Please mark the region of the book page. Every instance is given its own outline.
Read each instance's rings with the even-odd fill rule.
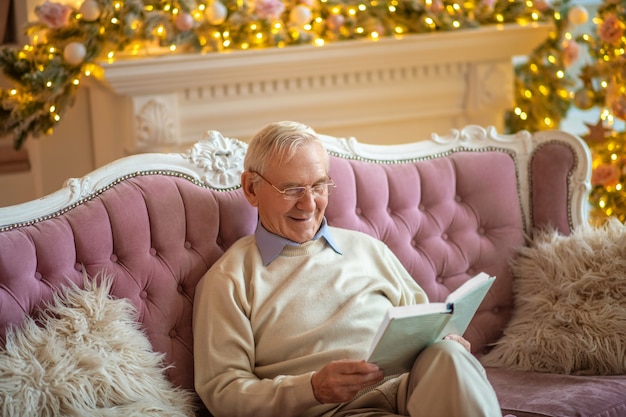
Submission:
[[[458,288],[448,295],[445,302],[452,303],[463,297],[468,293],[474,291],[476,287],[489,280],[494,278],[483,272],[481,272],[468,280],[458,287]]]
[[[389,324],[394,320],[404,318],[437,313],[444,313],[451,312],[451,309],[448,303],[425,303],[419,304],[393,307],[388,310],[374,338],[367,357],[370,357],[374,349],[379,343],[383,336],[390,337],[386,335]]]
[[[445,313],[436,312],[430,314],[392,319],[387,326],[382,334],[378,343],[374,343],[366,360],[376,364],[384,371],[386,376],[409,371],[418,355],[425,347],[437,340],[451,316],[450,312]]]
[[[376,364],[388,375],[410,371],[414,361],[424,348],[451,333],[457,334],[462,336],[471,320],[495,279],[484,273],[481,273],[469,280],[448,296],[445,303],[432,303],[393,307],[386,314],[373,341],[367,356],[366,360]]]
[[[452,317],[442,332],[442,337],[452,333],[463,336],[468,326],[494,281],[496,277],[491,277],[486,274],[482,273],[468,281],[448,297],[453,312]]]

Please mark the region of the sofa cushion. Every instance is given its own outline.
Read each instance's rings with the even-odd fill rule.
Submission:
[[[193,415],[193,397],[190,392],[172,387],[166,377],[162,366],[163,354],[153,352],[149,341],[136,323],[136,311],[127,299],[113,299],[108,296],[113,280],[105,276],[101,282],[85,280],[85,289],[81,290],[76,285],[66,287],[65,291],[55,295],[52,302],[37,320],[29,316],[20,327],[8,330],[5,347],[0,350],[0,414],[7,417],[28,415],[47,416],[71,415],[116,416],[181,417]]]
[[[514,284],[516,310],[503,336],[489,354],[480,359],[485,366],[505,367],[511,369],[566,374],[593,375],[621,374],[626,373],[626,286],[626,228],[615,218],[602,227],[582,226],[575,229],[570,236],[564,236],[553,230],[546,230],[537,234],[531,246],[520,249],[520,254],[512,263],[512,270],[516,278]]]
[[[503,413],[517,417],[570,417],[574,416],[587,417],[621,417],[626,415],[626,379],[622,376],[581,376],[510,370],[503,368],[486,368],[488,378],[496,391]]]

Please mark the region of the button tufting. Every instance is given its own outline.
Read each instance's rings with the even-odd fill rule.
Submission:
[[[462,198],[458,195],[457,194],[454,198],[457,203],[461,202],[462,200]]]
[[[362,210],[360,208],[356,208],[356,209],[355,211],[357,215],[361,215],[362,214]]]
[[[418,208],[420,211],[424,211],[425,207],[423,204],[419,204],[418,207]]]
[[[442,277],[438,277],[437,276],[436,281],[441,284],[444,281]]]
[[[156,249],[154,248],[150,248],[149,253],[153,256],[155,256],[157,253]]]
[[[35,279],[40,280],[42,279],[42,276],[40,272],[35,272],[34,277]]]
[[[172,339],[173,338],[177,336],[177,332],[176,329],[171,329],[169,333],[169,335]]]
[[[500,310],[499,307],[498,308],[497,306],[493,308],[492,311],[492,312],[497,314],[497,312],[498,314]]]
[[[184,291],[184,290],[183,286],[179,284],[177,287],[177,291],[182,294]]]
[[[485,228],[481,227],[478,229],[478,233],[481,235],[484,235],[485,233]]]
[[[113,262],[117,262],[118,260],[118,259],[117,255],[113,254],[110,257],[110,261]]]
[[[146,299],[148,298],[148,294],[147,291],[143,290],[145,291],[141,291],[140,296],[141,299]]]
[[[444,240],[448,240],[448,235],[445,233],[444,232],[441,236],[442,239]]]
[[[77,271],[82,271],[83,267],[84,266],[80,263],[75,263],[74,268]]]
[[[412,241],[411,239],[411,245],[412,247],[416,247],[417,246],[417,242],[414,238]]]
[[[184,243],[184,247],[187,249],[190,249],[192,245],[191,246],[191,242],[187,241]]]

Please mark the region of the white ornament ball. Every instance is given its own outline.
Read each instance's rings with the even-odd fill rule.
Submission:
[[[88,22],[92,22],[97,20],[101,13],[98,3],[94,0],[86,0],[80,5],[79,11],[82,15],[82,19]]]
[[[585,7],[577,5],[579,6],[573,6],[568,12],[568,18],[570,23],[574,25],[581,25],[586,23],[588,19],[588,13]]]
[[[78,65],[82,63],[86,55],[86,47],[82,43],[76,42],[72,42],[67,44],[63,52],[63,56],[66,62],[67,62],[71,65]]]
[[[290,22],[296,24],[294,25],[303,26],[311,22],[312,15],[311,10],[307,7],[303,5],[296,5],[291,11],[289,16]]]
[[[215,25],[219,25],[223,23],[226,19],[227,15],[227,9],[224,4],[219,1],[215,1],[206,8],[205,13],[207,19],[210,24]]]
[[[175,27],[179,30],[184,32],[189,30],[192,28],[194,24],[194,20],[192,15],[188,13],[179,13],[175,18],[174,23]]]

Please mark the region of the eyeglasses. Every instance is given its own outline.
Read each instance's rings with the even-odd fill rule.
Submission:
[[[297,200],[303,197],[308,189],[314,197],[321,196],[330,195],[336,186],[336,185],[330,177],[327,182],[317,184],[310,186],[289,187],[281,190],[264,177],[259,173],[255,171],[250,171],[260,177],[270,185],[278,192],[281,193],[285,200]]]

